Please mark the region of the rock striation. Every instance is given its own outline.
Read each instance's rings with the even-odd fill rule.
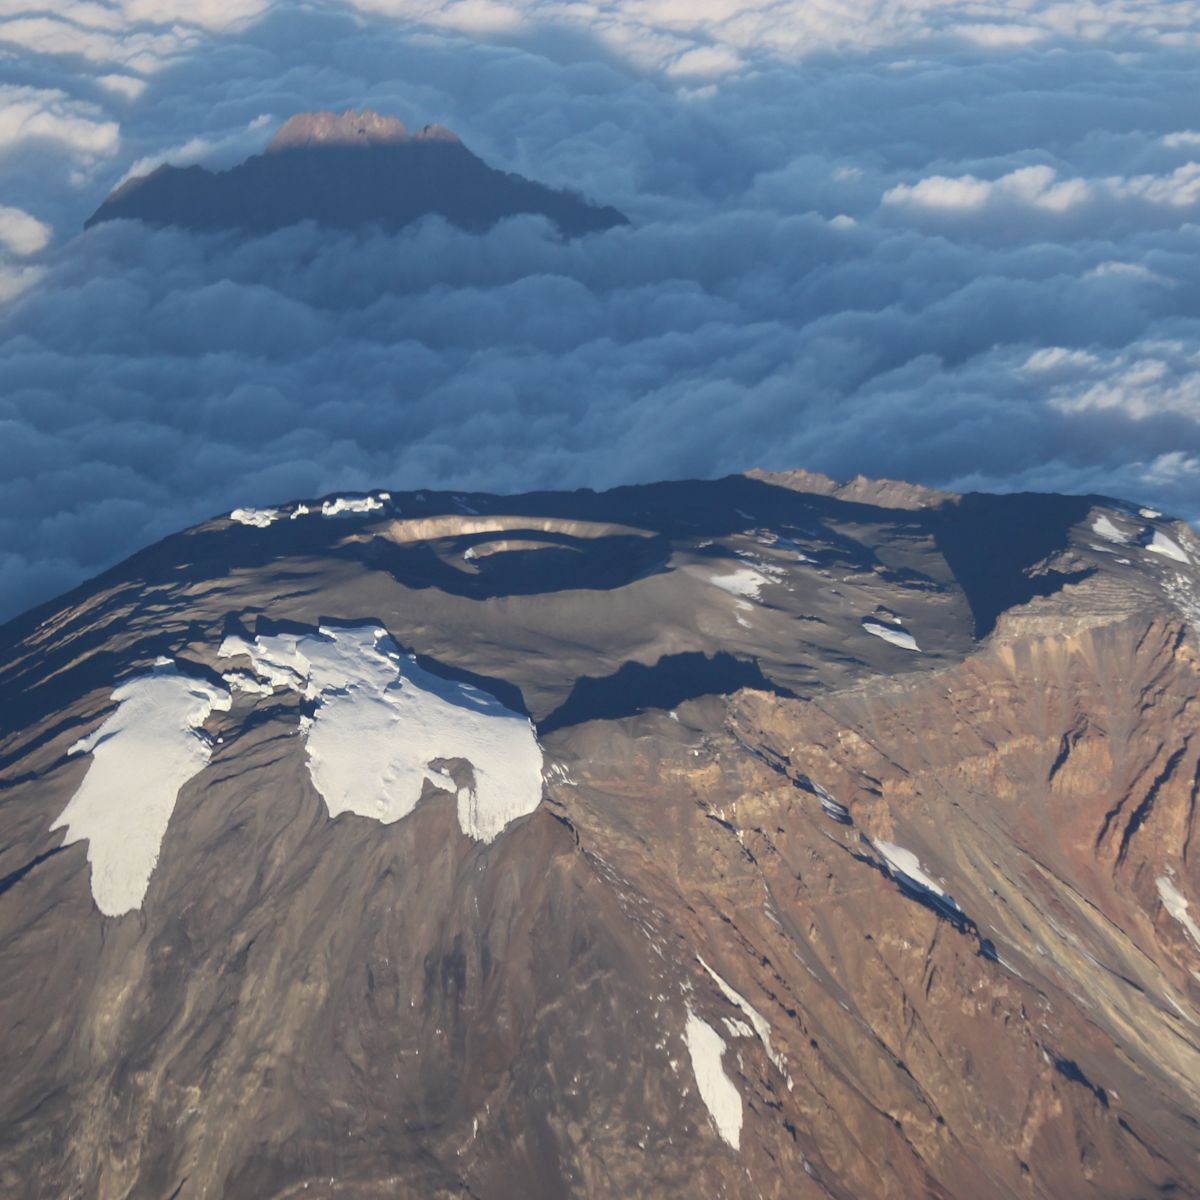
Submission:
[[[594,205],[573,192],[553,188],[491,167],[467,149],[452,131],[435,124],[411,134],[400,120],[367,110],[324,112],[298,114],[288,119],[274,135],[266,151],[226,171],[164,165],[146,175],[132,177],[113,191],[85,223],[85,229],[109,220],[134,219],[155,226],[177,226],[196,231],[235,230],[261,234],[306,221],[338,229],[381,228],[393,231],[427,216],[438,216],[466,230],[480,233],[505,218],[523,214],[544,215],[564,236],[575,237],[629,223],[617,209]]]
[[[101,1197],[724,1197],[817,1200],[1200,1196],[1200,539],[1185,525],[1105,497],[951,495],[862,479],[845,484],[794,473],[561,494],[375,493],[237,509],[151,548],[0,630],[0,1115],[0,1195]]]

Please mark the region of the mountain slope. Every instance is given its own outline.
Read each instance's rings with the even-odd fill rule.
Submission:
[[[1200,876],[1197,872],[1199,542],[1188,528],[1101,498],[946,495],[895,484],[834,483],[801,474],[521,497],[382,494],[234,512],[150,548],[94,582],[0,629],[0,850],[1,1191],[41,1196],[339,1196],[1117,1197],[1200,1194]]]

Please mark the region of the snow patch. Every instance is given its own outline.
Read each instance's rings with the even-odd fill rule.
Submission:
[[[278,509],[235,508],[229,515],[231,520],[241,524],[258,528],[266,528],[281,517]]]
[[[233,693],[265,695],[272,695],[274,691],[274,685],[266,680],[261,680],[251,673],[246,671],[231,671],[223,674],[222,678]]]
[[[373,496],[363,497],[340,497],[323,502],[321,510],[323,516],[330,517],[346,514],[365,514],[373,511],[380,510],[384,507],[383,501]]]
[[[781,1055],[774,1051],[771,1045],[769,1025],[759,1012],[750,1004],[748,1000],[731,987],[703,958],[697,955],[697,960],[717,985],[725,998],[741,1010],[750,1022],[755,1032],[762,1043],[768,1058],[783,1075],[788,1078],[785,1063]]]
[[[1158,530],[1154,530],[1148,541],[1143,544],[1146,551],[1186,564],[1191,564],[1191,558],[1183,548],[1174,540]]]
[[[1200,927],[1188,913],[1189,902],[1176,887],[1170,878],[1164,875],[1155,880],[1160,899],[1169,914],[1184,927],[1199,949],[1200,947]]]
[[[530,721],[476,687],[438,677],[420,667],[412,655],[402,655],[388,633],[379,626],[353,627],[322,626],[318,634],[283,633],[248,641],[239,637],[226,638],[219,651],[220,657],[249,656],[257,674],[275,686],[289,686],[317,704],[306,734],[310,776],[333,818],[347,811],[389,824],[408,815],[420,799],[425,780],[457,795],[457,816],[464,835],[489,843],[513,820],[534,811],[541,801],[543,757]],[[471,766],[471,780],[457,787],[449,767],[435,765],[437,760],[465,759]]]
[[[1128,544],[1131,536],[1121,530],[1105,515],[1101,514],[1092,523],[1092,531],[1102,538],[1110,542],[1118,544]]]
[[[911,633],[899,626],[893,627],[871,618],[862,618],[862,626],[865,631],[894,645],[912,651],[920,652],[920,647]]]
[[[710,581],[719,588],[737,597],[745,599],[759,599],[762,587],[771,581],[757,569],[747,566],[743,566],[730,573],[712,576]]]
[[[126,681],[111,693],[119,707],[94,731],[71,746],[67,754],[90,753],[93,759],[80,787],[50,829],[67,828],[64,845],[87,839],[93,897],[102,914],[115,917],[141,907],[180,789],[208,763],[212,748],[199,730],[213,710],[227,711],[231,706],[230,693],[206,681],[183,675],[172,661],[160,658],[150,673]]]
[[[894,877],[899,877],[911,885],[935,895],[945,904],[960,912],[958,905],[939,883],[926,873],[918,857],[912,851],[893,843],[881,840],[872,842],[873,846],[884,859]]]
[[[743,1115],[740,1095],[725,1072],[721,1061],[726,1044],[717,1032],[693,1012],[689,1006],[685,1028],[685,1038],[698,1091],[723,1140],[735,1150],[739,1148]]]

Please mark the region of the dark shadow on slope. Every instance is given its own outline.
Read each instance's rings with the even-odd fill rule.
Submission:
[[[782,695],[791,695],[765,678],[757,662],[738,659],[722,650],[711,657],[696,651],[661,657],[652,667],[628,662],[610,676],[579,678],[565,701],[538,725],[539,733],[548,734],[560,729],[593,720],[610,720],[633,716],[651,709],[669,710],[686,701],[704,696],[727,695],[744,688],[754,688]]]
[[[67,846],[59,845],[36,856],[23,866],[1,878],[0,879],[0,896],[2,896],[23,879],[38,866],[64,850]]]
[[[945,504],[935,512],[932,525],[936,542],[966,596],[975,619],[975,637],[982,638],[992,632],[1001,613],[1040,596],[1051,595],[1093,573],[1089,570],[1073,572],[1049,571],[1033,574],[1029,571],[1052,554],[1067,547],[1071,528],[1083,520],[1099,498],[1026,493],[1006,495],[969,494]]]
[[[1075,1061],[1053,1055],[1054,1067],[1059,1074],[1070,1081],[1088,1089],[1106,1110],[1109,1106],[1109,1099],[1107,1091],[1102,1087],[1093,1083],[1084,1073]]]

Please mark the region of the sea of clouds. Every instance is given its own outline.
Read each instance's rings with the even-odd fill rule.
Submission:
[[[365,487],[516,490],[604,485],[772,467],[901,477],[952,489],[1049,489],[1125,495],[1194,520],[1200,515],[1200,2],[1102,4],[923,0],[615,0],[605,3],[386,0],[309,4],[238,0],[0,1],[0,620],[51,596],[164,535],[229,508]],[[304,225],[251,241],[110,223],[82,233],[82,223],[116,183],[165,161],[227,166],[259,150],[294,111],[366,105],[420,125],[446,123],[488,162],[620,207],[633,225],[568,243],[537,218],[516,218],[477,238],[431,220],[395,235],[331,233]]]

